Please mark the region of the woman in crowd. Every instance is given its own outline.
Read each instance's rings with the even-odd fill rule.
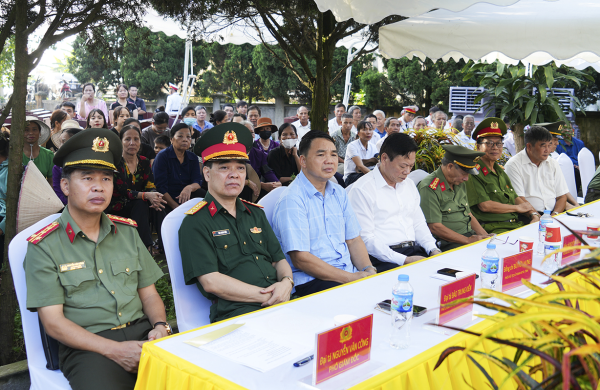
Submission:
[[[178,123],[170,130],[171,145],[157,155],[152,168],[154,175],[157,190],[161,193],[166,201],[166,209],[167,213],[176,208],[181,204],[194,197],[204,197],[206,192],[200,188],[202,182],[199,163],[197,156],[189,150],[191,142],[191,132],[188,126],[184,123]]]
[[[60,199],[65,206],[68,200],[64,194],[61,189],[60,184],[62,173],[62,167],[54,165],[52,171],[52,185],[53,189],[56,194]],[[83,129],[73,128],[67,128],[61,133],[60,140],[60,144],[59,148],[70,138],[74,135],[80,132]]]
[[[210,123],[214,126],[224,123],[227,121],[227,113],[222,110],[218,110],[210,114]]]
[[[254,142],[253,147],[257,149],[267,156],[268,156],[271,151],[279,146],[279,142],[271,140],[272,134],[278,131],[277,127],[273,125],[270,118],[259,118],[257,121],[257,125],[254,130],[257,135],[259,135],[259,139]]]
[[[92,109],[89,114],[86,121],[86,128],[104,128],[108,129],[108,124],[105,115],[103,111],[99,109]]]
[[[48,181],[51,186],[52,184],[52,173],[54,152],[40,146],[48,140],[50,136],[50,130],[47,125],[35,117],[27,116],[26,119],[26,126],[24,132],[23,161],[22,162],[25,167],[32,160],[37,167]]]
[[[60,109],[53,111],[50,120],[51,136],[45,146],[45,147],[53,152],[56,152],[60,146],[55,144],[53,140],[53,136],[56,137],[60,137],[61,130],[61,126],[64,121],[71,119],[69,115],[64,111]]]
[[[78,114],[83,118],[87,119],[89,114],[91,113],[93,109],[98,109],[102,111],[105,118],[108,118],[108,112],[106,104],[104,100],[95,97],[95,86],[91,83],[87,83],[83,85],[83,94],[79,106],[79,110]]]
[[[127,107],[119,106],[120,107],[116,107],[113,113],[113,119],[114,127],[110,129],[112,131],[116,133],[116,134],[120,134],[120,131],[124,125],[125,120],[129,119],[131,117],[129,109]]]
[[[365,174],[370,172],[374,168],[378,162],[376,155],[378,153],[375,146],[369,143],[373,135],[374,126],[369,122],[365,121],[359,121],[357,128],[357,139],[348,144],[345,156],[344,167],[344,177],[345,185],[348,186],[353,183]]]
[[[106,212],[135,220],[137,224],[137,230],[145,246],[151,251],[152,241],[150,226],[150,208],[159,211],[163,211],[166,203],[161,193],[156,192],[149,160],[138,154],[141,144],[141,131],[134,125],[127,125],[122,128],[120,133],[123,149],[122,159],[117,165],[117,172],[114,178],[114,190],[111,202]]]
[[[110,117],[113,117],[114,110],[118,107],[127,107],[131,113],[131,117],[138,119],[138,111],[137,106],[133,103],[127,100],[129,95],[128,91],[128,87],[124,84],[119,84],[117,87],[117,101],[111,104],[109,114]]]
[[[294,125],[290,123],[285,123],[279,127],[279,132],[280,146],[274,149],[269,153],[267,161],[269,167],[271,167],[282,185],[286,186],[290,184],[293,176],[298,175],[301,169],[297,148],[297,131]]]
[[[142,141],[138,155],[143,156],[150,161],[151,167],[156,154],[151,146],[146,143]],[[134,126],[141,132],[141,124],[139,120],[132,118],[127,118],[123,123],[123,127],[130,125]]]
[[[186,106],[181,112],[181,122],[185,123],[189,128],[191,132],[192,136],[192,141],[189,149],[193,149],[193,147],[200,136],[201,132],[193,128],[196,123],[196,112],[193,106]]]

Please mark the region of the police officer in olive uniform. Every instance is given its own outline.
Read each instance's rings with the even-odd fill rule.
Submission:
[[[461,146],[455,145],[442,146],[446,152],[440,167],[421,181],[418,186],[421,199],[421,208],[424,214],[427,224],[433,235],[438,240],[438,247],[443,251],[450,250],[472,242],[475,242],[490,236],[480,225],[476,218],[472,215],[469,205],[465,183],[470,175],[478,175],[476,159],[484,154]]]
[[[194,148],[194,152],[202,157],[204,177],[209,185],[206,197],[187,212],[179,231],[179,243],[185,280],[187,284],[196,284],[204,296],[213,302],[210,312],[210,322],[219,321],[288,300],[294,284],[291,269],[269,224],[261,206],[243,200],[238,197],[244,186],[248,156],[253,140],[246,127],[236,123],[225,123],[205,131]]]
[[[103,210],[109,205],[113,190],[113,173],[122,153],[122,142],[108,129],[89,129],[71,137],[54,156],[54,164],[63,167],[61,189],[68,198],[68,204],[59,218],[30,237],[24,265],[27,285],[27,308],[37,311],[47,333],[59,342],[59,367],[74,389],[134,389],[136,376],[143,340],[153,340],[170,334],[163,303],[153,285],[163,274],[140,239],[133,220],[104,214]]]
[[[507,131],[507,126],[500,118],[490,117],[482,121],[471,134],[476,143],[477,150],[485,153],[480,160],[480,173],[466,183],[468,198],[472,213],[487,232],[498,234],[518,228],[527,223],[539,221],[539,215],[526,199],[517,195],[508,176],[496,161],[502,156],[503,146],[503,137]]]

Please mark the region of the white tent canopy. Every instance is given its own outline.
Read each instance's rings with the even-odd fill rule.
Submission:
[[[367,1],[363,0],[315,0],[317,6],[321,12],[325,12],[330,9],[337,21],[344,21],[352,18],[357,22],[365,24],[374,24],[391,15],[399,15],[407,17],[414,17],[428,12],[434,9],[443,8],[455,11],[461,11],[476,3],[483,1],[481,0],[371,0]],[[515,4],[518,0],[483,0],[489,3],[504,6]]]
[[[551,2],[540,0],[522,0],[515,4],[505,7],[487,4],[476,4],[461,12],[455,12],[443,9],[380,28],[380,52],[389,58],[413,57],[448,60],[471,59],[492,62],[497,59],[505,63],[516,64],[520,60],[537,65],[543,65],[554,60],[560,65],[565,64],[581,68],[600,61],[600,36],[597,31],[597,24],[600,17],[600,2],[592,2],[588,0],[562,0]]]

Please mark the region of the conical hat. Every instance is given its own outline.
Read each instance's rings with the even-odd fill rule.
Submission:
[[[30,161],[27,166],[23,178],[19,197],[17,215],[17,232],[20,232],[36,223],[46,217],[56,213],[65,207],[46,179],[34,163]]]

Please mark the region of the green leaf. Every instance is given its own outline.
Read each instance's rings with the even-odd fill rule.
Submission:
[[[504,74],[505,64],[502,63],[498,61],[497,66],[496,74],[497,72],[498,76],[502,76],[503,72]]]
[[[527,104],[525,110],[525,119],[528,119],[530,116],[532,112],[536,102],[536,100],[535,98],[531,98]]]
[[[519,69],[517,66],[511,66],[510,68],[509,66],[509,71],[512,77],[517,77]]]
[[[530,92],[528,91],[530,90],[523,88],[522,87],[515,95],[514,101],[520,98],[522,96]]]
[[[552,66],[545,66],[544,69],[546,80],[546,82],[548,86],[548,88],[552,88],[552,87],[554,83],[554,77],[553,70]]]
[[[574,82],[579,86],[577,87],[581,87],[580,79],[577,78],[577,77],[570,75],[565,75],[564,77],[569,80],[573,81]]]
[[[538,111],[538,107],[535,107],[531,114],[530,120],[530,124],[533,124],[538,123],[537,120]]]
[[[545,86],[540,84],[539,87],[539,91],[542,104],[543,103],[545,102],[547,95],[547,90]]]
[[[467,73],[467,74],[463,79],[463,81],[467,81],[473,77],[474,75],[474,73],[470,72],[472,73]]]
[[[557,98],[555,97],[553,97],[549,99],[549,100],[555,112],[560,118],[564,120],[564,114],[560,105]]]

